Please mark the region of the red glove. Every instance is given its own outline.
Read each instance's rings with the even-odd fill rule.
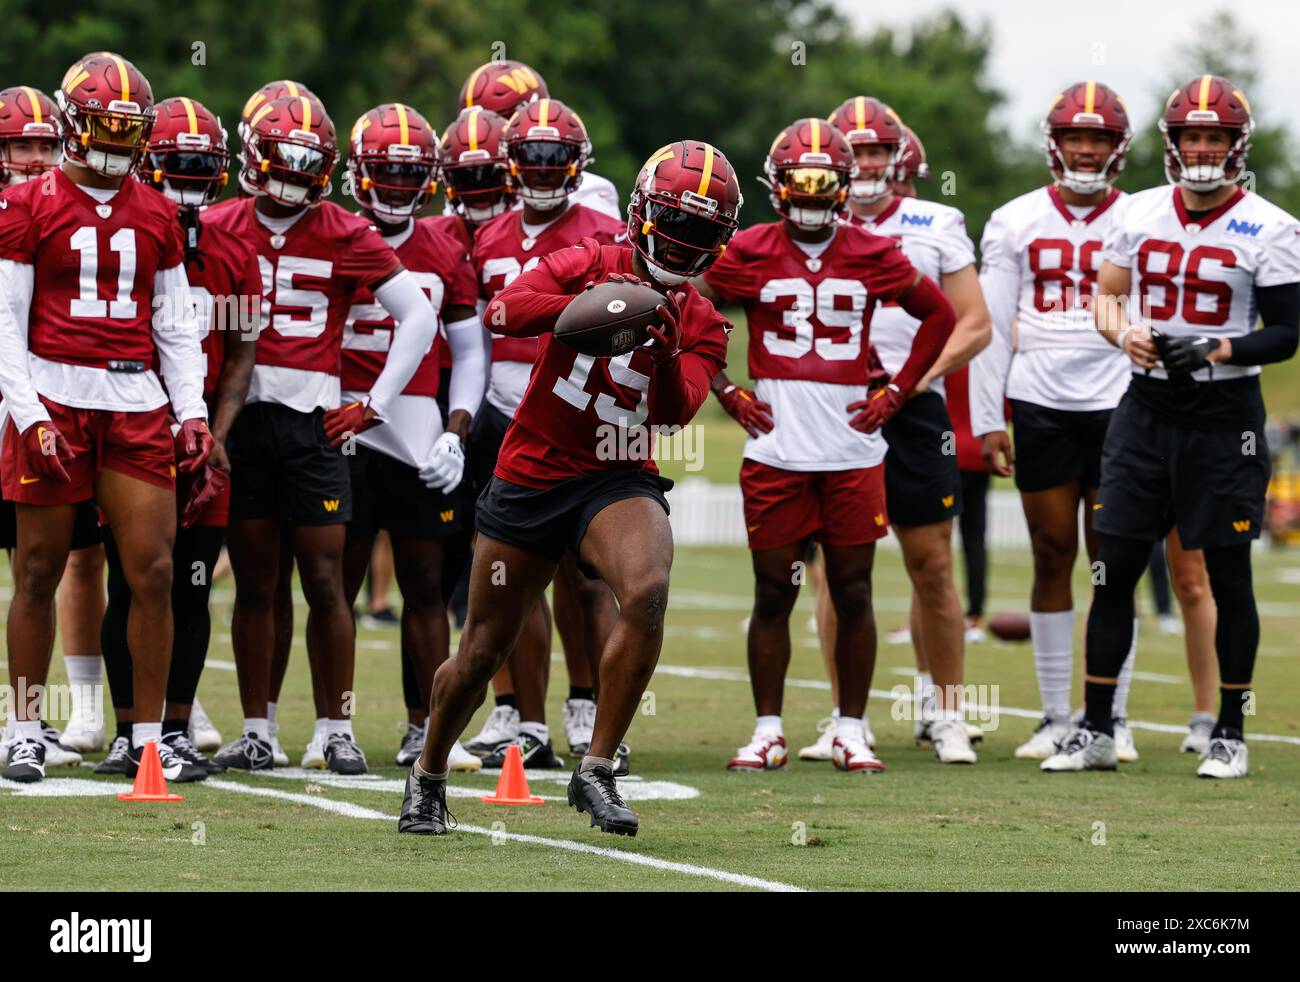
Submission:
[[[64,468],[63,463],[72,461],[75,457],[63,436],[51,420],[46,420],[29,426],[22,434],[27,468],[36,479],[46,479],[63,485],[70,481],[70,477]]]
[[[179,472],[183,474],[192,474],[198,472],[206,464],[214,445],[214,440],[205,421],[199,418],[193,418],[182,422],[174,440]]]
[[[751,436],[756,437],[773,430],[774,426],[770,405],[757,399],[749,390],[731,383],[717,396],[726,412],[742,425]]]
[[[192,482],[185,496],[180,521],[181,526],[185,528],[192,526],[207,505],[221,494],[229,484],[229,474],[207,462]]]
[[[367,403],[353,402],[344,406],[327,411],[324,415],[324,430],[332,445],[338,447],[351,435],[355,435],[379,425],[381,421]]]
[[[601,279],[587,281],[584,285],[584,290],[588,290],[593,288],[597,285],[609,282],[633,284],[644,284],[644,281],[633,274],[627,273],[611,272],[604,275]]]
[[[891,382],[869,394],[867,399],[853,403],[846,408],[849,413],[858,412],[849,423],[854,429],[864,433],[872,433],[881,427],[899,411],[907,399],[898,387]]]
[[[884,367],[882,362],[874,345],[868,344],[867,371],[867,385],[869,392],[881,388],[891,380],[892,376]]]
[[[684,292],[679,291],[666,294],[664,303],[655,308],[661,319],[660,325],[648,328],[647,332],[657,343],[650,348],[652,359],[658,364],[666,364],[672,362],[680,354],[682,304],[686,298]]]

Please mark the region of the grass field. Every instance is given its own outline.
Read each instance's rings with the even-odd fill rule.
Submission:
[[[1300,611],[1294,602],[1300,554],[1260,554],[1256,586],[1266,617],[1258,670],[1259,713],[1249,728],[1290,742],[1252,742],[1252,775],[1241,782],[1196,781],[1191,757],[1177,755],[1178,734],[1135,728],[1142,759],[1113,774],[1045,775],[1010,755],[1033,721],[1012,711],[1038,705],[1029,648],[991,642],[969,650],[969,681],[995,686],[1000,712],[973,768],[943,767],[910,741],[910,723],[891,719],[888,689],[907,680],[910,648],[882,645],[870,714],[887,774],[849,778],[822,764],[793,763],[784,774],[728,774],[722,764],[753,726],[740,623],[748,609],[747,555],[736,549],[681,548],[677,558],[661,669],[652,682],[653,714],[638,716],[630,735],[636,781],[624,782],[642,819],[641,834],[634,841],[601,834],[563,804],[563,783],[539,779],[532,789],[550,798],[542,808],[498,808],[478,802],[495,782],[487,775],[454,778],[451,805],[462,830],[441,840],[399,836],[394,829],[403,772],[392,764],[402,717],[396,632],[360,632],[356,731],[373,764],[370,778],[331,781],[318,772],[282,771],[260,776],[226,776],[180,789],[187,799],[180,805],[128,805],[115,799],[124,782],[66,770],[40,790],[60,796],[29,796],[12,784],[0,788],[0,823],[5,843],[0,884],[7,888],[84,890],[321,889],[730,889],[734,888],[921,889],[1279,890],[1300,887],[1300,688],[1293,662],[1300,641]],[[1190,708],[1180,641],[1158,635],[1150,622],[1141,645],[1131,708],[1133,720],[1181,727]],[[784,716],[792,747],[803,745],[829,707],[813,635],[806,626],[811,599],[803,596],[794,622],[795,653]],[[229,586],[216,591],[216,633],[200,697],[228,737],[240,718],[228,631]],[[306,661],[299,641],[280,710],[283,744],[296,761],[312,727]],[[991,609],[1023,609],[1030,569],[1027,555],[1005,553],[994,556]],[[896,554],[884,553],[878,565],[877,610],[884,629],[902,622],[908,596]],[[565,678],[557,663],[549,711],[558,725]]]

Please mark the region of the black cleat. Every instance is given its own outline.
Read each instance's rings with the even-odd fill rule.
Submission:
[[[191,762],[175,752],[170,744],[160,741],[156,745],[162,773],[168,783],[187,783],[205,780],[209,775],[209,771]],[[135,747],[132,741],[127,752],[128,768],[124,776],[135,779],[142,760],[144,747]]]
[[[446,808],[446,780],[417,777],[413,767],[407,779],[398,826],[399,833],[427,835],[445,835],[449,827],[455,828],[455,821]]]
[[[195,746],[185,731],[181,731],[164,735],[161,742],[169,747],[175,756],[203,770],[208,774],[217,774],[225,772],[225,768],[222,764],[210,759]]]
[[[331,772],[342,775],[362,775],[368,773],[367,761],[363,752],[350,734],[339,732],[329,735],[326,741],[324,752],[327,767]]]
[[[567,766],[566,762],[554,753],[551,740],[543,742],[526,733],[520,733],[519,737],[514,741],[501,744],[481,760],[483,768],[503,768],[507,750],[513,743],[519,747],[523,764],[526,769],[561,769]]]
[[[123,776],[127,774],[130,767],[129,753],[131,742],[128,737],[118,736],[112,740],[105,758],[93,770],[94,774]]]
[[[23,783],[35,783],[44,779],[46,750],[45,743],[33,740],[18,740],[11,745],[7,763],[0,775],[7,780]]]
[[[626,776],[630,773],[630,749],[626,743],[620,743],[614,755],[614,765],[612,773],[615,778]]]
[[[273,750],[269,741],[261,739],[250,731],[223,747],[214,756],[214,762],[228,769],[252,771],[259,770],[270,770],[273,766]]]
[[[635,813],[627,807],[617,789],[614,777],[608,769],[597,767],[585,773],[575,770],[568,787],[568,803],[582,813],[590,813],[592,827],[598,826],[607,833],[636,836],[640,822]]]
[[[400,766],[411,766],[422,753],[425,739],[425,731],[423,726],[408,724],[407,729],[396,757],[396,763]]]

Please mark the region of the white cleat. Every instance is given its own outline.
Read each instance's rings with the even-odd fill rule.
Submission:
[[[937,720],[930,725],[930,737],[933,747],[935,759],[944,764],[973,764],[977,762],[977,756],[972,747],[966,724],[960,720]]]
[[[42,741],[45,747],[45,767],[78,767],[82,762],[81,754],[74,750],[67,747],[61,743],[62,734],[58,729],[42,721]]]
[[[1227,779],[1245,777],[1248,773],[1248,750],[1244,740],[1221,738],[1213,738],[1197,770],[1197,775],[1202,778],[1219,779]]]
[[[968,619],[964,636],[966,645],[975,645],[984,643],[987,639],[987,635],[985,631],[978,621]]]
[[[1118,767],[1114,737],[1080,727],[1073,730],[1061,744],[1057,752],[1043,761],[1039,767],[1046,772],[1075,772],[1087,770],[1114,770]]]
[[[300,767],[304,769],[326,769],[327,765],[324,754],[325,741],[322,735],[315,734],[306,746],[305,752],[300,762]]]
[[[1131,730],[1126,719],[1114,719],[1113,724],[1114,739],[1117,761],[1129,763],[1137,761],[1139,757]]]
[[[278,739],[278,722],[269,724],[269,734],[272,751],[273,766],[282,767],[288,766],[290,762],[288,755],[283,749]]]
[[[498,705],[493,708],[479,733],[465,744],[465,749],[475,756],[484,757],[496,750],[500,745],[517,741],[520,731],[520,716],[517,708],[505,705]]]
[[[914,739],[918,745],[932,740],[931,733],[932,722],[925,720],[917,720],[914,725]],[[972,744],[980,742],[984,739],[985,733],[980,726],[969,723],[964,723],[967,739]]]
[[[1184,626],[1179,618],[1171,614],[1160,616],[1158,622],[1160,632],[1167,636],[1181,636],[1184,632]]]
[[[189,722],[189,738],[198,750],[205,753],[216,752],[223,744],[221,735],[204,710],[197,697],[192,704]]]
[[[482,760],[464,749],[460,741],[456,741],[448,755],[448,767],[451,772],[470,773],[478,771],[482,768]]]
[[[887,643],[894,645],[901,645],[910,644],[912,640],[912,635],[909,627],[903,627],[889,632],[886,636]]]
[[[1055,721],[1045,717],[1040,722],[1031,738],[1016,749],[1014,755],[1017,759],[1046,760],[1057,752],[1059,743],[1070,733],[1070,727],[1067,723]]]
[[[72,698],[72,707],[68,722],[59,741],[66,749],[83,753],[96,752],[103,749],[105,739],[102,709],[102,686],[72,685],[70,689]]]
[[[787,744],[783,736],[773,734],[755,733],[748,744],[739,748],[736,754],[727,764],[727,769],[735,771],[755,771],[776,770],[784,768],[788,758]]]
[[[596,713],[595,701],[584,699],[566,699],[563,709],[563,724],[569,749],[572,755],[579,757],[585,756],[592,737]]]
[[[835,739],[836,721],[833,717],[826,717],[819,722],[816,727],[819,737],[814,743],[799,750],[798,758],[802,760],[815,761],[832,761],[832,745]]]
[[[1183,753],[1194,753],[1201,757],[1205,756],[1209,749],[1211,739],[1216,720],[1214,715],[1207,713],[1194,713],[1189,720],[1188,733],[1181,743],[1179,750]]]
[[[842,737],[836,736],[833,741],[832,750],[832,759],[835,769],[849,773],[878,773],[885,771],[885,765],[874,753],[865,740],[854,737]]]

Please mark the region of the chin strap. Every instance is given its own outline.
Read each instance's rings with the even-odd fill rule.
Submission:
[[[206,268],[199,248],[199,242],[201,234],[200,209],[187,207],[180,210],[180,223],[185,234],[184,258],[187,267],[194,264],[200,272]]]

